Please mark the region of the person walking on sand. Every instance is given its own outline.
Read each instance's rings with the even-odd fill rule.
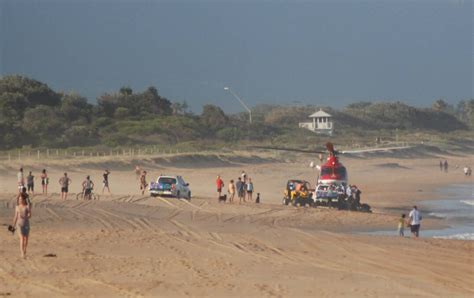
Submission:
[[[248,201],[251,202],[253,201],[253,192],[254,188],[253,183],[251,179],[252,178],[248,178],[248,181],[246,185],[246,189]]]
[[[48,186],[49,182],[49,180],[48,176],[46,172],[46,169],[43,169],[42,172],[41,176],[42,192],[43,194],[47,195]]]
[[[218,196],[218,201],[221,196],[222,190],[223,185],[224,187],[224,182],[218,174],[216,181],[216,185]]]
[[[237,182],[236,183],[236,189],[239,199],[239,203],[243,202],[242,201],[243,198],[245,202],[244,193],[244,185],[241,179],[241,177],[239,177]]]
[[[67,175],[67,173],[64,173],[64,176],[59,179],[59,183],[61,187],[61,199],[66,200],[67,198],[68,190],[69,186],[72,182],[72,181]]]
[[[18,205],[20,204],[20,200],[21,196],[24,196],[25,200],[26,200],[26,204],[30,207],[30,212],[32,208],[32,205],[29,194],[27,192],[27,188],[25,187],[23,187],[21,192],[18,194],[16,202],[16,205]]]
[[[22,189],[25,185],[25,181],[23,173],[23,168],[20,168],[18,174],[17,172],[18,192],[20,193]]]
[[[143,196],[145,192],[148,185],[146,179],[147,172],[144,169],[141,174],[139,179],[140,181],[140,189]]]
[[[19,203],[15,209],[15,213],[13,221],[13,227],[16,226],[19,231],[20,243],[20,250],[22,258],[26,258],[26,251],[27,247],[30,228],[29,220],[31,217],[31,210],[27,202],[26,198],[23,193],[20,197]]]
[[[421,221],[422,217],[416,205],[415,205],[409,214],[410,224],[411,234],[412,232],[413,237],[417,238],[419,237],[419,233]]]
[[[230,180],[230,182],[228,186],[229,202],[229,203],[233,203],[233,200],[235,195],[236,189],[234,182],[234,180]]]
[[[398,233],[400,237],[404,237],[404,231],[406,223],[406,214],[402,214],[400,218],[399,217],[398,226]]]
[[[444,172],[446,172],[447,174],[448,170],[448,162],[446,159],[444,162]]]
[[[27,189],[28,193],[32,193],[30,194],[34,195],[34,176],[33,176],[31,171],[30,171],[28,176],[27,177]]]
[[[440,159],[439,164],[440,171],[443,171],[443,161],[441,160]]]
[[[110,173],[110,171],[109,170],[105,170],[104,174],[103,175],[103,185],[102,194],[103,194],[105,189],[107,188],[108,193],[110,194],[109,182],[108,177]]]

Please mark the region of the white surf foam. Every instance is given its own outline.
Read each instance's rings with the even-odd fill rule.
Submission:
[[[461,204],[462,203],[469,205],[474,206],[474,200],[461,200]]]
[[[447,216],[446,214],[433,212],[428,214],[431,216],[441,218],[446,218]]]
[[[434,238],[443,239],[449,239],[466,240],[474,240],[474,233],[460,233],[462,234],[457,234],[445,236],[434,236]]]

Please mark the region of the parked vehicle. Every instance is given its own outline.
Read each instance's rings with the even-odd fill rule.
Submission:
[[[310,183],[304,180],[299,180],[294,179],[286,181],[288,182],[284,191],[284,196],[281,204],[287,205],[300,206],[305,206],[307,205],[312,206],[314,202],[313,198],[312,189]]]
[[[189,200],[191,199],[191,191],[189,188],[189,183],[186,183],[182,177],[183,176],[166,176],[162,175],[157,178],[156,182],[151,182],[149,189],[150,194],[152,197],[159,196],[164,196],[180,198],[185,198]]]

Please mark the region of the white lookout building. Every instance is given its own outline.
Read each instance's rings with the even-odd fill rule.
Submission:
[[[300,122],[299,125],[300,128],[305,128],[312,131],[316,133],[332,135],[334,126],[333,125],[332,116],[321,109],[321,110],[318,111],[309,116],[312,120],[311,122]]]

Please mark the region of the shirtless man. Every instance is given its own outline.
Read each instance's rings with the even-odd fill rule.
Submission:
[[[67,199],[68,189],[68,188],[72,181],[67,175],[67,173],[64,173],[64,176],[59,179],[59,183],[61,187],[61,199],[65,200]]]

